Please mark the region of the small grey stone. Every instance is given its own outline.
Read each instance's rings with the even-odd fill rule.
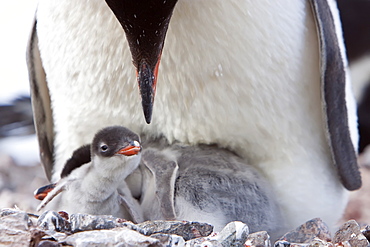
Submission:
[[[337,244],[343,243],[347,241],[351,246],[362,247],[366,247],[369,245],[369,241],[366,238],[362,233],[359,226],[355,220],[350,220],[343,224],[335,234],[334,237],[333,241],[335,244],[339,243]]]
[[[21,212],[22,211],[17,210],[19,209],[7,208],[3,208],[5,209],[1,209],[0,213],[0,217],[2,217],[14,214]]]
[[[290,247],[291,243],[287,241],[283,240],[279,240],[275,242],[274,247]]]
[[[334,247],[334,244],[331,242],[327,242],[327,241],[316,238],[312,241],[310,246],[315,247]]]
[[[32,224],[32,222],[29,217],[27,213],[16,209],[2,209],[0,212],[0,219],[1,224],[6,224],[8,227],[25,231],[30,229],[29,228]]]
[[[193,222],[183,221],[147,221],[136,225],[138,226],[137,230],[141,233],[145,235],[149,236],[156,233],[173,234],[178,235],[183,237],[185,241],[195,238],[199,237],[203,237],[207,236],[212,233],[214,227],[206,223]]]
[[[44,240],[45,241],[41,241],[37,246],[38,247],[58,247],[62,246],[62,245],[54,241]]]
[[[73,233],[82,231],[91,230],[108,229],[112,229],[116,227],[122,226],[118,218],[108,215],[96,215],[82,214],[76,213],[78,214],[74,214],[70,215],[70,218],[71,230]]]
[[[46,232],[42,230],[41,230],[38,228],[31,228],[30,230],[31,236],[31,240],[29,246],[38,246],[39,242],[41,241],[42,237],[46,235]]]
[[[50,232],[69,232],[70,230],[70,225],[68,221],[63,218],[60,214],[54,211],[46,211],[41,215],[40,215],[38,219],[37,224],[40,228],[49,232],[50,235]]]
[[[308,243],[312,242],[314,238],[316,238],[329,242],[331,241],[331,235],[329,230],[327,226],[321,219],[317,218],[315,218],[303,224],[294,230],[289,232],[282,236],[279,240],[283,240],[278,244],[282,244],[284,240],[285,241],[289,243]]]
[[[316,238],[315,238],[309,243],[290,243],[286,241],[282,241],[282,240],[276,242],[274,246],[277,247],[334,247],[334,246],[331,242],[327,242],[323,240]]]
[[[124,227],[107,230],[95,230],[79,232],[74,234],[67,237],[64,241],[60,242],[63,245],[71,245],[77,247],[90,247],[121,246],[119,247],[128,246],[134,246],[141,247],[153,246],[151,247],[160,246],[164,246],[159,240],[151,237],[145,236],[137,232]]]
[[[285,242],[284,244],[283,240],[281,243],[281,241],[277,241],[275,244],[275,247],[314,247],[311,244],[307,243],[293,243]]]
[[[366,237],[369,242],[370,240],[370,225],[366,225],[364,228],[364,229],[361,230],[362,234]]]
[[[266,231],[259,231],[261,232],[250,233],[245,243],[244,242],[244,246],[249,247],[270,247],[271,245],[270,237]]]
[[[222,246],[228,247],[231,246],[243,246],[245,242],[247,239],[249,233],[249,229],[247,225],[239,221],[235,221],[227,224],[214,238],[222,244]]]
[[[181,247],[185,245],[185,241],[182,237],[177,235],[173,235],[157,233],[150,236],[150,237],[158,239],[163,244],[167,247]]]
[[[66,234],[67,233],[56,232],[46,231],[46,233],[47,235],[42,238],[42,241],[46,240],[59,242],[63,241],[66,237],[70,235],[72,233]]]
[[[214,239],[212,239],[208,237],[201,237],[203,238],[198,238],[192,239],[188,241],[186,241],[185,246],[188,247],[222,247],[222,244],[218,241]]]

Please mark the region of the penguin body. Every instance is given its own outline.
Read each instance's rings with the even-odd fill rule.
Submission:
[[[55,210],[63,210],[69,213],[84,213],[100,215],[110,215],[136,221],[143,221],[138,203],[132,196],[124,180],[130,173],[138,167],[141,155],[140,156],[141,147],[139,143],[140,139],[137,135],[124,127],[112,126],[100,130],[95,136],[91,145],[84,146],[76,150],[71,158],[67,161],[62,173],[62,177],[56,184],[44,186],[35,192],[35,197],[43,200],[38,209],[39,211],[56,196],[61,193],[58,199],[53,200],[51,208]],[[130,210],[136,209],[134,213]]]
[[[261,173],[251,166],[245,163],[236,154],[213,145],[185,146],[176,144],[161,150],[151,148],[143,150],[140,168],[142,175],[142,182],[141,206],[145,220],[156,220],[160,219],[171,220],[181,220],[207,222],[213,225],[216,232],[222,230],[225,225],[232,221],[241,221],[247,224],[251,232],[264,230],[275,236],[287,230],[281,217],[281,213],[271,186]]]
[[[104,1],[72,1],[40,0],[36,16],[36,24],[30,45],[29,60],[35,61],[31,67],[31,83],[33,87],[33,101],[38,132],[46,166],[53,181],[57,181],[64,162],[71,155],[71,151],[89,141],[97,130],[108,125],[123,125],[150,138],[164,136],[170,143],[175,141],[187,144],[214,143],[234,151],[248,163],[261,171],[271,184],[288,226],[294,227],[314,217],[321,217],[332,227],[340,217],[347,202],[347,192],[339,178],[334,158],[342,153],[350,164],[356,161],[357,136],[355,108],[348,80],[341,84],[341,102],[327,101],[322,89],[324,66],[327,62],[322,55],[322,45],[317,26],[317,12],[312,9],[311,1],[251,1],[247,0],[229,1],[216,0],[194,1],[179,0],[174,9],[162,55],[152,121],[149,126],[143,121],[139,93],[131,60],[131,55],[121,26]],[[323,109],[335,105],[343,106],[336,126],[345,126],[337,131],[328,128],[327,113]],[[330,7],[332,20],[336,27],[337,50],[343,54],[342,43],[334,1],[328,0],[326,8]],[[342,135],[346,137],[338,145],[347,144],[345,149],[333,148],[330,137],[336,136],[340,139]],[[346,65],[345,58],[341,57],[344,76]],[[43,72],[40,68],[41,63],[46,75],[45,80],[41,79]],[[41,60],[36,60],[39,51]]]
[[[71,213],[105,214],[132,220],[138,223],[148,220],[180,220],[206,222],[212,224],[216,232],[222,230],[226,224],[232,221],[241,221],[247,224],[251,232],[256,232],[262,230],[268,231],[274,237],[287,230],[281,217],[281,213],[271,186],[261,173],[251,166],[245,163],[236,154],[213,145],[186,146],[178,144],[163,146],[164,141],[153,142],[141,152],[141,160],[138,160],[140,156],[136,155],[133,165],[129,165],[126,158],[118,164],[116,169],[112,170],[115,165],[112,158],[103,162],[97,159],[97,155],[93,153],[91,161],[85,158],[91,156],[86,150],[92,150],[90,145],[79,148],[67,162],[62,173],[62,179],[55,184],[44,186],[35,192],[35,197],[44,201],[40,204],[39,210],[53,200],[53,207]],[[131,180],[137,181],[138,188],[128,187],[125,183]],[[61,193],[59,200],[53,198]],[[100,168],[98,173],[93,169]],[[139,202],[134,198],[140,198]]]

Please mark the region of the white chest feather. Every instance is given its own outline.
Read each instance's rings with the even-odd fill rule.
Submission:
[[[345,196],[331,165],[328,147],[325,139],[321,105],[318,44],[314,21],[307,1],[231,0],[179,0],[170,23],[160,65],[157,91],[154,106],[152,123],[148,126],[144,121],[134,69],[124,33],[118,22],[103,1],[97,0],[60,1],[54,0],[41,0],[37,15],[41,55],[47,76],[54,114],[56,159],[58,171],[70,154],[70,150],[89,142],[97,130],[109,125],[121,124],[139,133],[163,134],[171,141],[177,140],[188,143],[216,143],[235,150],[269,178],[277,192],[283,208],[294,225],[312,217],[323,216],[331,224],[337,219],[344,205]],[[329,185],[325,183],[328,179],[334,181]]]

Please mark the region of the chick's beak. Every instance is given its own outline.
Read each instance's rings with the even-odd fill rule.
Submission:
[[[139,142],[137,141],[132,141],[126,146],[120,149],[117,153],[117,154],[121,154],[126,156],[130,156],[139,154],[140,153],[142,148]]]

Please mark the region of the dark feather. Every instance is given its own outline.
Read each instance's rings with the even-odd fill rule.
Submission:
[[[91,145],[84,145],[73,152],[73,154],[71,158],[67,160],[67,161],[61,173],[61,178],[63,178],[67,176],[74,170],[79,167],[90,162],[91,162]]]
[[[339,178],[346,189],[351,190],[355,190],[360,188],[362,183],[357,161],[357,156],[352,141],[349,130],[345,88],[346,84],[346,77],[343,60],[339,45],[333,17],[331,13],[330,8],[327,1],[313,0],[311,2],[315,16],[319,33],[319,40],[321,53],[322,92],[324,100],[324,115],[326,115],[326,122],[329,134],[329,142],[332,153],[334,164],[338,172]]]
[[[39,48],[38,46],[37,23],[35,18],[27,49],[27,66],[28,66],[31,95],[36,131],[38,138],[40,153],[40,158],[49,181],[51,179],[53,168],[54,159],[53,155],[54,151],[54,136],[53,127],[52,110],[50,106],[50,97],[47,85],[45,72],[41,60]]]

